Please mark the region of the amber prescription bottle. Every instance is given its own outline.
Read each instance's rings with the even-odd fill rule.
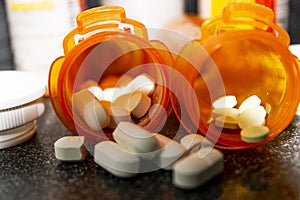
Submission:
[[[156,104],[160,105],[151,118],[147,115],[135,122],[140,125],[152,131],[154,131],[161,127],[161,119],[162,115],[168,115],[171,107],[168,89],[166,87],[168,79],[164,71],[163,66],[172,66],[173,59],[171,55],[167,50],[166,46],[158,41],[149,41],[147,32],[143,24],[131,19],[127,19],[123,8],[116,6],[103,6],[90,9],[80,13],[77,17],[77,28],[73,29],[64,39],[63,44],[64,52],[64,56],[57,58],[52,64],[49,75],[49,92],[52,105],[57,115],[63,124],[74,134],[85,135],[90,142],[96,143],[103,139],[110,138],[111,130],[105,130],[97,131],[93,130],[85,124],[83,120],[74,117],[72,105],[72,98],[73,94],[84,88],[87,82],[95,82],[101,85],[102,81],[109,76],[117,76],[119,79],[114,86],[117,87],[125,76],[135,77],[141,74],[146,74],[154,78],[156,87],[151,97],[152,101],[152,105]]]
[[[267,142],[271,140],[285,129],[292,120],[296,113],[299,102],[300,92],[299,63],[297,59],[288,49],[290,41],[289,36],[281,27],[274,23],[274,14],[272,10],[259,4],[249,3],[230,3],[224,9],[222,15],[208,20],[204,22],[201,28],[202,37],[199,41],[195,41],[185,46],[180,55],[175,61],[175,69],[179,71],[188,81],[193,88],[194,92],[188,92],[183,88],[177,88],[183,99],[184,108],[180,107],[177,100],[171,98],[175,113],[187,129],[193,129],[190,131],[198,131],[216,143],[216,147],[227,149],[243,149],[259,145]],[[217,128],[213,123],[210,123],[212,108],[212,102],[218,98],[226,95],[235,95],[239,105],[243,100],[252,95],[256,95],[261,98],[263,106],[267,107],[270,111],[267,116],[265,124],[269,127],[270,131],[269,137],[264,141],[257,143],[246,143],[240,140],[240,130],[230,130]],[[186,115],[186,120],[182,118]]]

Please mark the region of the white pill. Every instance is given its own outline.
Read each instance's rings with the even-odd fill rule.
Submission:
[[[250,126],[260,126],[264,124],[265,122],[266,113],[265,109],[261,106],[256,106],[258,107],[253,107],[244,111],[239,115],[238,120],[238,126],[242,129],[243,129]]]
[[[114,129],[116,128],[118,123],[122,121],[125,121],[130,122],[130,120],[131,120],[129,111],[122,107],[118,106],[113,106],[111,102],[105,101],[101,101],[101,103],[105,109],[110,119],[110,123],[107,128]]]
[[[128,90],[132,92],[137,91],[144,93],[146,95],[151,95],[153,92],[155,88],[155,83],[153,78],[146,74],[142,74],[134,78],[126,87]]]
[[[92,93],[94,96],[95,97],[99,100],[103,100],[104,98],[103,90],[98,86],[92,86],[88,88],[88,91]]]
[[[140,165],[140,161],[138,157],[138,156],[123,149],[116,143],[111,141],[104,141],[95,145],[94,156],[94,161],[99,165],[109,172],[116,176],[125,178],[128,177],[132,177],[136,175],[139,171]]]
[[[213,143],[201,135],[197,134],[189,134],[181,138],[180,143],[181,144],[190,152],[194,152],[198,150],[202,147],[213,147],[214,145]]]
[[[186,151],[185,147],[179,143],[163,135],[159,134],[155,134],[155,138],[159,141],[160,145],[159,153],[158,154],[155,162],[158,166],[167,170],[171,170],[172,168],[173,163],[174,163],[183,156],[185,155]]]
[[[220,116],[227,116],[235,118],[239,118],[238,117],[240,113],[240,111],[238,109],[234,108],[215,108],[217,109],[213,109],[212,114],[212,118],[214,119]]]
[[[141,153],[147,153],[152,152],[158,149],[159,148],[159,144],[154,135],[145,129],[135,124],[128,122],[120,122],[114,131],[112,135],[116,142],[125,149],[132,152]]]
[[[242,141],[249,143],[253,143],[260,142],[268,138],[269,134],[269,128],[265,126],[249,126],[251,127],[247,127],[241,131],[241,137]]]
[[[110,123],[108,116],[105,110],[101,104],[87,89],[83,89],[73,95],[73,109],[85,122],[89,127],[95,130],[100,130],[103,128],[107,127]]]
[[[125,94],[127,94],[130,92],[128,91],[124,88],[121,88],[115,87],[113,88],[106,88],[103,92],[103,98],[102,100],[113,102],[114,101],[121,96]]]
[[[253,95],[249,97],[244,100],[239,107],[240,112],[242,112],[253,107],[257,107],[260,106],[261,102],[261,100],[257,95]]]
[[[214,108],[232,108],[237,105],[237,101],[236,97],[232,95],[227,95],[229,96],[224,96],[219,98],[214,101],[212,105],[213,105]]]
[[[203,158],[199,153],[199,151],[189,155],[189,156],[183,158],[176,162],[173,167],[173,184],[179,188],[186,189],[193,189],[198,187],[202,185],[209,180],[222,172],[224,167],[223,158],[223,154],[219,151],[215,149],[209,149],[209,152]]]
[[[220,116],[215,119],[215,125],[222,128],[233,129],[237,129],[239,128],[238,123],[238,122],[237,118],[235,118],[228,116]]]
[[[149,109],[151,106],[151,98],[148,97],[148,96],[141,92],[134,92],[132,93],[126,94],[121,96],[114,101],[113,104],[113,105],[120,106],[124,108],[130,112],[134,117],[139,118],[143,117],[149,110]]]
[[[55,152],[55,156],[58,160],[67,161],[81,161],[85,159],[86,153],[86,149],[84,145],[84,136],[66,136],[57,140],[54,144]]]

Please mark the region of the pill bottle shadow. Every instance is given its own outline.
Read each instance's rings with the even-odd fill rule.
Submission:
[[[241,149],[248,148],[263,144],[270,141],[279,134],[287,127],[294,117],[298,107],[300,95],[299,72],[299,63],[296,57],[292,55],[288,48],[289,44],[289,36],[284,30],[274,23],[274,14],[270,9],[256,4],[238,3],[227,4],[221,16],[208,20],[201,26],[202,36],[201,40],[192,42],[185,46],[175,61],[175,69],[184,75],[194,89],[197,96],[197,104],[191,101],[190,94],[183,90],[179,91],[184,99],[184,109],[186,114],[192,119],[196,116],[200,115],[200,121],[192,120],[188,121],[181,119],[178,102],[171,97],[174,110],[178,118],[184,125],[187,129],[192,126],[198,127],[198,132],[216,143],[216,147],[224,149]],[[232,130],[218,127],[211,123],[212,113],[212,102],[218,98],[225,95],[236,95],[239,106],[243,100],[252,95],[257,95],[262,101],[262,106],[268,108],[268,112],[265,124],[269,127],[270,132],[268,138],[262,142],[252,143],[247,143],[242,141],[240,135],[240,129]],[[199,113],[195,113],[195,105],[198,105]]]
[[[143,24],[133,20],[126,18],[124,9],[116,6],[105,6],[88,10],[79,14],[77,18],[78,27],[69,33],[64,39],[63,46],[65,55],[56,59],[51,66],[49,74],[49,94],[52,105],[56,114],[61,121],[73,134],[86,136],[87,144],[91,146],[90,150],[93,150],[93,146],[101,141],[113,139],[111,134],[113,130],[107,129],[96,131],[92,129],[80,118],[75,116],[72,101],[73,94],[83,89],[88,89],[87,81],[101,86],[102,81],[110,76],[115,76],[120,79],[111,87],[120,87],[120,85],[126,77],[135,77],[139,75],[145,74],[154,79],[155,87],[155,91],[150,95],[152,105],[157,105],[151,111],[152,116],[146,115],[139,119],[134,119],[134,123],[147,128],[149,131],[154,132],[161,128],[162,124],[167,117],[171,111],[170,96],[169,91],[167,86],[170,80],[163,66],[173,67],[173,57],[167,47],[159,41],[155,40],[149,41],[147,31]]]

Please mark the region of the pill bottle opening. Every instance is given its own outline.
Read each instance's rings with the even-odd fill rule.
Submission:
[[[113,130],[106,128],[99,131],[92,130],[80,117],[75,117],[72,102],[72,98],[75,93],[81,90],[96,86],[102,89],[117,88],[127,84],[128,81],[140,75],[147,75],[155,84],[155,89],[149,96],[151,99],[151,107],[148,113],[140,118],[131,117],[133,122],[153,132],[161,127],[161,116],[169,115],[171,108],[169,101],[169,94],[166,87],[168,80],[167,74],[165,74],[162,66],[166,65],[164,56],[160,55],[159,51],[152,46],[149,42],[137,36],[124,32],[102,32],[86,39],[71,50],[66,57],[57,59],[52,66],[49,77],[50,95],[55,112],[67,128],[75,134],[84,135],[90,143],[96,143],[105,139],[112,139],[111,134]]]
[[[285,46],[275,40],[273,35],[265,32],[247,31],[235,31],[237,32],[224,33],[205,42],[202,47],[194,42],[186,46],[181,53],[182,57],[178,57],[175,62],[175,69],[181,72],[188,80],[194,90],[194,94],[182,90],[185,103],[185,108],[180,108],[172,98],[174,110],[176,114],[183,124],[189,129],[191,126],[190,122],[183,121],[180,116],[183,109],[190,117],[197,120],[191,120],[200,133],[206,135],[206,137],[215,142],[217,147],[227,149],[241,149],[256,146],[267,142],[271,140],[285,129],[292,120],[295,115],[299,101],[299,68],[295,58]],[[212,103],[218,98],[227,95],[234,95],[237,99],[237,108],[248,97],[252,95],[257,95],[261,100],[261,104],[265,109],[267,113],[265,120],[265,125],[269,127],[270,131],[269,137],[261,142],[255,143],[246,143],[241,140],[240,129],[235,129],[221,128],[212,123],[212,112],[213,108]],[[196,99],[196,103],[190,101]],[[198,113],[194,111],[198,109]],[[207,54],[202,52],[207,51]]]

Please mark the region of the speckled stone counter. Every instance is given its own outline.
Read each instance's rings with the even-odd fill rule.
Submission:
[[[55,160],[53,143],[62,136],[71,135],[57,118],[52,109],[48,99],[46,99],[47,111],[38,121],[38,128],[34,137],[26,142],[11,148],[0,150],[0,200],[31,200],[36,199],[40,200],[47,199],[63,200],[121,199],[125,200],[130,199],[161,199],[165,200],[180,199],[213,199],[232,200],[236,199],[249,200],[253,199],[274,200],[295,200],[300,199],[300,119],[297,115],[287,129],[272,141],[267,144],[251,149],[235,151],[223,151],[225,158],[225,167],[224,171],[201,187],[194,190],[188,191],[178,189],[173,186],[171,172],[162,170],[141,174],[131,179],[120,179],[108,173],[95,163],[90,154],[84,162],[76,163],[66,163]],[[168,126],[178,123],[171,114]]]

